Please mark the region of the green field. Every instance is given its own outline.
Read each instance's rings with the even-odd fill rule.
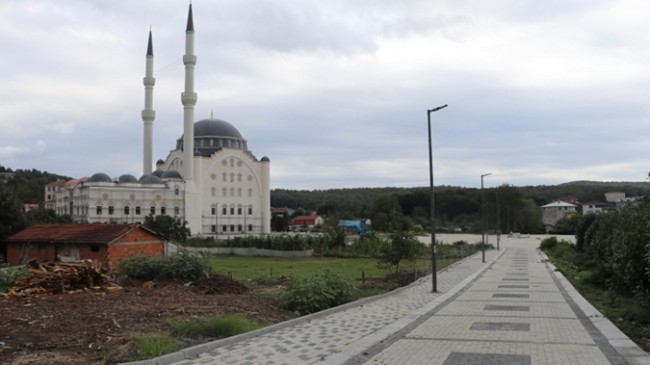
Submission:
[[[262,276],[304,278],[312,275],[317,272],[328,270],[338,272],[350,278],[361,279],[362,274],[367,278],[379,279],[391,272],[378,268],[378,260],[373,258],[349,258],[327,257],[285,258],[257,257],[227,256],[214,256],[210,258],[214,272],[223,275],[232,275],[235,280],[244,281]],[[416,267],[419,272],[430,272],[431,259],[419,259],[416,263],[404,262],[400,265],[400,271],[412,272]],[[438,271],[450,264],[453,260],[438,260],[437,265]]]

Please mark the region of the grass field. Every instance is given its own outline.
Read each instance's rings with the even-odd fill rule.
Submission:
[[[367,278],[382,278],[391,272],[386,269],[379,269],[378,260],[373,258],[349,258],[327,257],[285,258],[257,257],[225,256],[213,256],[211,259],[212,267],[215,273],[223,275],[231,275],[239,281],[244,281],[262,276],[278,277],[283,276],[299,278],[309,277],[315,273],[328,270],[342,273],[347,277],[360,280],[363,274]],[[415,263],[403,262],[400,266],[400,271],[412,272],[415,268],[419,272],[430,273],[431,263],[429,258],[418,259]],[[437,269],[440,270],[456,260],[437,260]]]

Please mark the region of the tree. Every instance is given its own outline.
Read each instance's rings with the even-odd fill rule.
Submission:
[[[191,235],[191,231],[187,226],[187,221],[183,221],[179,218],[175,218],[167,215],[162,215],[154,216],[150,214],[145,219],[144,225],[153,231],[159,234],[165,238],[177,242],[183,242]]]
[[[8,192],[1,184],[0,187],[0,242],[4,241],[8,237],[21,230],[25,227],[25,219],[19,205],[13,195]]]
[[[388,268],[392,270],[394,268],[395,273],[399,273],[399,265],[402,260],[412,261],[417,259],[419,251],[423,244],[419,242],[411,231],[394,231],[389,234],[390,243],[383,247],[379,260],[380,265]]]
[[[375,200],[373,204],[372,213],[372,225],[374,230],[379,231],[389,231],[391,223],[398,217],[402,216],[402,210],[397,197],[393,195],[385,195]]]
[[[36,224],[56,224],[73,223],[71,215],[57,215],[54,210],[45,208],[41,206],[30,211],[26,216],[26,224],[29,226]]]
[[[582,216],[579,214],[575,214],[567,217],[564,217],[557,222],[552,229],[550,233],[557,234],[562,234],[575,235],[580,224],[582,220]]]

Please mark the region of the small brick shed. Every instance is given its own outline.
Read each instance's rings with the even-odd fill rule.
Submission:
[[[136,255],[144,255],[158,257],[164,256],[165,250],[165,239],[141,224],[96,224],[44,224],[32,226],[9,237],[6,241],[6,259],[9,264],[16,265],[23,264],[32,259],[40,261],[52,261],[57,257],[63,261],[73,261],[85,259],[92,259],[100,261],[107,268],[111,270],[117,270],[119,260]]]

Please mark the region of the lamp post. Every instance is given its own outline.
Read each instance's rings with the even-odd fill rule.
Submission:
[[[435,247],[436,243],[435,238],[434,213],[434,193],[433,170],[432,147],[431,118],[431,113],[435,112],[447,107],[448,105],[446,104],[435,108],[427,110],[428,126],[429,169],[430,185],[430,215],[431,237],[431,256],[432,278],[432,292],[437,292],[437,284],[436,251]]]
[[[500,236],[501,232],[500,221],[500,215],[499,196],[500,190],[501,189],[497,188],[496,193],[496,211],[497,209],[496,215],[497,213],[496,220],[496,225],[497,245],[497,251],[499,251]]]
[[[488,176],[492,173],[486,173],[488,174],[483,174],[479,177],[481,177],[481,202],[482,200],[481,206],[482,228],[482,262],[485,263],[485,248],[486,244],[485,239],[486,231],[485,224],[486,226],[485,217],[485,197],[484,193],[483,184],[484,177]]]

